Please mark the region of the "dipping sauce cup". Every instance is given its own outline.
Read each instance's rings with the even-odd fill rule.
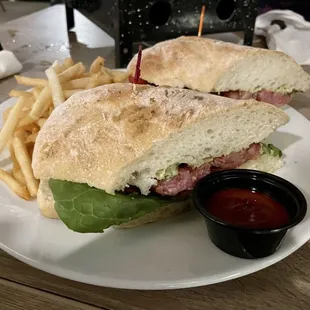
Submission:
[[[233,169],[213,173],[198,181],[192,193],[193,203],[200,213],[204,216],[210,239],[220,249],[233,256],[252,259],[265,257],[274,253],[280,246],[288,230],[302,221],[306,214],[307,204],[305,197],[299,189],[287,180],[271,174],[253,170],[241,169]]]

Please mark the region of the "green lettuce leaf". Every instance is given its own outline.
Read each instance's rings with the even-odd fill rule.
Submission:
[[[261,143],[263,154],[268,154],[275,157],[282,157],[282,155],[283,155],[281,150],[276,147],[272,144],[269,144]]]
[[[74,231],[82,233],[92,233],[103,232],[103,230],[113,225],[118,225],[140,217],[156,210],[163,206],[177,200],[174,198],[162,198],[158,196],[144,196],[135,194],[127,195],[117,193],[113,195],[108,194],[104,191],[91,187],[86,184],[76,183],[65,181],[50,179],[49,184],[53,194],[55,202],[55,209],[60,218],[68,228]]]

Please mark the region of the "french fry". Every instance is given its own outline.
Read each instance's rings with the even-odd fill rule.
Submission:
[[[104,67],[102,67],[100,73],[102,74],[100,75],[109,76],[111,80],[110,83],[114,83],[113,82],[112,70],[108,68]]]
[[[90,79],[90,81],[86,87],[86,89],[89,89],[94,88],[98,86],[108,84],[112,82],[112,78],[107,74],[95,74],[97,75],[93,75]]]
[[[35,143],[38,133],[38,132],[31,134],[27,137],[25,142],[26,144],[31,143]]]
[[[34,148],[34,143],[30,142],[26,144],[26,147],[29,155],[32,161],[32,159]]]
[[[48,118],[49,117],[51,113],[50,112],[50,108],[53,107],[53,103],[49,108],[49,109],[45,111],[42,115],[42,118]]]
[[[37,124],[41,129],[47,120],[47,118],[41,118],[37,121]]]
[[[40,128],[41,127],[37,126],[33,128],[31,132],[31,134],[34,134],[39,132]]]
[[[20,169],[20,166],[16,158],[13,146],[13,139],[11,139],[10,141],[9,139],[8,146],[8,151],[9,149],[11,159],[13,163],[13,172]]]
[[[52,66],[53,67],[56,74],[61,74],[59,73],[63,72],[65,67],[62,65],[57,61],[56,60]]]
[[[127,72],[123,72],[115,70],[110,70],[110,73],[112,77],[113,82],[116,83],[120,83],[125,82],[128,78],[128,74]]]
[[[43,112],[45,113],[42,114],[42,118],[48,118],[51,114],[54,109],[54,107],[52,103],[47,110]]]
[[[32,170],[31,163],[31,157],[28,152],[27,148],[24,141],[25,139],[25,132],[23,131],[19,131],[15,133],[13,140],[13,146],[16,158],[20,166],[25,178],[27,186],[29,192],[32,197],[36,197],[38,189],[39,182],[35,178]]]
[[[90,81],[86,87],[86,89],[89,89],[94,88],[100,85],[99,77],[92,76]]]
[[[74,62],[71,57],[69,57],[65,59],[63,63],[64,68],[67,69],[73,66],[74,66]]]
[[[84,74],[85,70],[85,66],[80,62],[67,69],[60,74],[58,75],[60,83],[62,83],[66,81],[79,78],[80,76]]]
[[[22,112],[20,114],[19,118],[22,119],[26,117],[30,113],[31,109],[25,108],[24,108]]]
[[[48,116],[46,117],[49,117],[53,111],[54,110],[54,106],[52,105],[51,105],[48,110]]]
[[[22,84],[22,85],[35,87],[38,86],[40,87],[44,87],[48,85],[48,81],[43,79],[33,78],[23,76],[15,75],[15,78],[18,84]]]
[[[90,74],[94,74],[99,72],[104,65],[105,59],[99,56],[93,61],[93,62],[91,66],[89,72],[90,70]]]
[[[24,131],[31,132],[31,133],[36,130],[39,130],[39,126],[35,123],[31,123],[33,124],[26,125],[18,128],[18,130],[22,130]]]
[[[18,124],[20,115],[26,101],[26,98],[22,97],[20,97],[18,101],[13,107],[10,111],[10,112],[4,125],[0,133],[0,153],[1,153],[9,140],[13,135],[13,133]]]
[[[70,90],[65,90],[64,93],[65,99],[67,99],[71,97],[72,95],[81,91],[84,91],[84,89],[74,89]]]
[[[31,199],[30,194],[26,186],[17,181],[14,177],[7,172],[2,169],[0,169],[0,179],[9,186],[12,191],[16,194],[23,199],[28,200],[30,200]]]
[[[31,92],[16,90],[14,89],[10,91],[9,96],[12,97],[32,97],[32,93]]]
[[[25,186],[26,186],[26,182],[25,178],[21,169],[19,168],[20,169],[15,169],[14,171],[14,168],[12,174],[15,179],[21,184]],[[29,195],[30,197],[30,194]]]
[[[51,88],[52,98],[54,106],[55,107],[60,104],[64,102],[65,100],[62,88],[58,77],[53,67],[51,67],[45,71],[46,75],[47,75],[50,87]]]
[[[83,77],[86,72],[86,69],[84,65],[82,65],[84,64],[80,62],[80,66],[79,70],[78,75],[79,78]]]
[[[19,130],[26,126],[28,126],[34,123],[37,120],[33,119],[30,115],[28,115],[26,116],[19,121],[17,128]]]
[[[10,107],[6,109],[3,113],[3,122],[5,123],[12,108],[13,107]]]
[[[35,120],[39,119],[42,115],[49,107],[49,106],[52,102],[52,94],[51,90],[49,86],[46,86],[42,91],[39,96],[38,98],[33,105],[32,109],[29,115],[29,116]]]
[[[62,89],[64,90],[81,89],[85,89],[89,82],[90,82],[90,78],[84,78],[86,77],[69,81],[68,81],[62,84]]]
[[[32,91],[33,96],[35,100],[37,100],[40,94],[43,89],[40,87],[35,87]]]
[[[34,98],[32,95],[31,97],[27,97],[26,100],[23,110],[24,112],[24,110],[28,110],[31,109],[34,102]]]

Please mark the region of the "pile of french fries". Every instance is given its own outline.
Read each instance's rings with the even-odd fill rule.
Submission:
[[[85,66],[80,62],[76,63],[70,58],[65,59],[63,63],[56,62],[49,68],[45,72],[48,79],[40,79],[22,76],[15,76],[17,83],[30,87],[30,91],[11,90],[8,96],[17,98],[16,104],[5,110],[3,114],[3,120],[4,124],[0,132],[0,154],[7,146],[13,165],[12,171],[6,171],[0,168],[0,179],[4,182],[20,197],[26,200],[30,200],[36,197],[40,180],[35,179],[32,168],[32,155],[37,136],[40,130],[55,108],[74,94],[82,90],[94,88],[98,86],[113,83],[126,82],[128,75],[124,72],[109,69],[104,66],[104,58],[98,57],[93,62],[87,73]]]

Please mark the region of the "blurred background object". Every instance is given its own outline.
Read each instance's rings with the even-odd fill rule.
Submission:
[[[6,11],[4,6],[2,0],[0,0],[0,5],[3,12],[5,12]]]
[[[59,0],[41,1],[4,1],[3,4],[6,9],[6,13],[0,11],[0,23],[26,15],[50,5],[66,3],[66,12],[67,30],[71,29],[75,26],[74,15],[74,9],[77,10],[115,39],[115,45],[116,67],[125,67],[136,51],[137,45],[141,42],[144,46],[149,46],[157,42],[184,35],[197,35],[197,31],[202,4],[206,4],[206,12],[204,20],[203,35],[209,35],[213,37],[219,34],[219,39],[226,39],[225,34],[233,32],[243,32],[243,38],[238,37],[235,43],[243,43],[247,45],[252,45],[255,19],[258,14],[266,12],[272,9],[289,9],[301,13],[306,19],[310,20],[310,1],[300,0],[289,1],[273,0],[195,0],[188,1],[182,0],[153,0],[149,1],[143,0]]]
[[[302,65],[310,65],[310,22],[305,20],[303,16],[291,10],[274,10],[270,10],[260,15],[256,18],[255,29],[255,35],[265,37],[266,43],[269,49],[281,51],[292,57],[298,63]]]
[[[298,0],[293,1],[267,0],[194,0],[190,1],[180,0],[155,0],[151,1],[141,0],[127,1],[129,0],[93,0],[89,1],[79,0],[65,0],[66,4],[69,9],[76,8],[100,27],[112,36],[116,41],[116,66],[121,67],[126,66],[128,62],[136,51],[138,43],[142,42],[146,46],[151,45],[157,42],[183,35],[196,35],[199,21],[200,12],[202,4],[206,4],[206,12],[204,21],[203,34],[209,34],[239,31],[244,31],[244,45],[252,45],[253,37],[253,30],[257,14],[265,12],[272,9],[291,9],[302,14],[305,13],[305,19],[310,18],[310,1]],[[67,9],[68,17],[68,28],[73,27],[72,15]]]
[[[129,0],[95,0],[91,1],[75,0],[66,0],[68,21],[68,28],[73,27],[71,8],[77,9],[108,33],[116,40],[116,66],[121,67],[126,66],[135,51],[136,44],[141,42],[147,46],[157,42],[177,37],[181,35],[197,35],[197,32],[202,4],[205,4],[206,8],[203,31],[204,34],[218,33],[232,31],[244,31],[244,44],[248,45],[252,45],[254,26],[259,4],[257,0],[194,0],[190,1],[180,0],[155,0],[151,1],[141,0],[127,1]]]
[[[274,9],[291,10],[302,15],[303,15],[306,20],[310,21],[310,1],[308,0],[290,0],[292,1],[286,0],[261,0],[259,1],[260,7],[260,13],[263,13]]]
[[[46,8],[52,4],[48,1],[9,1],[1,0],[2,4],[5,9],[5,13],[0,7],[0,23],[4,23],[24,16]]]

